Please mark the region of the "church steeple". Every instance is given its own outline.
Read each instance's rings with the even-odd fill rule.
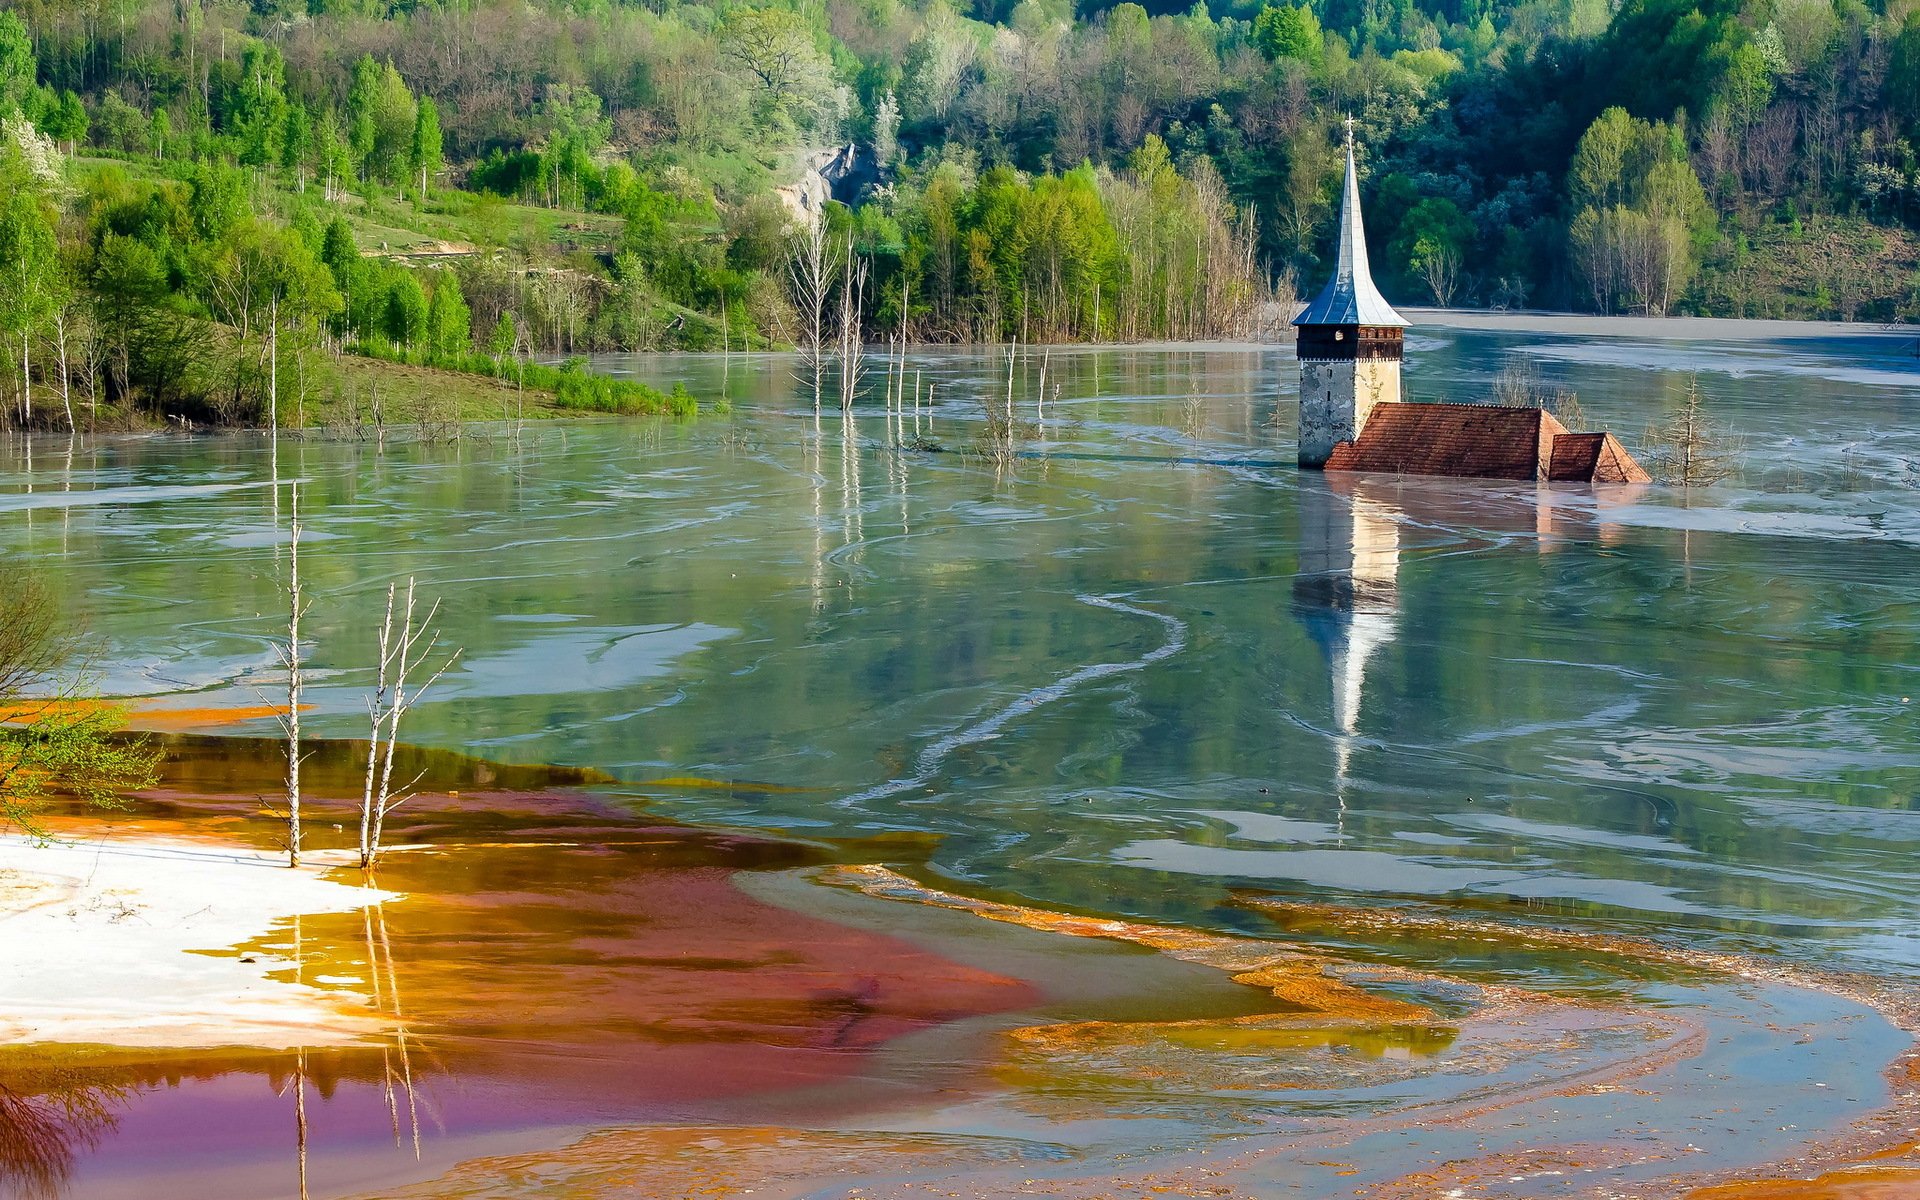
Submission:
[[[1304,467],[1324,467],[1337,444],[1357,440],[1376,404],[1399,402],[1403,330],[1409,325],[1380,294],[1370,275],[1355,163],[1352,118],[1347,119],[1345,172],[1335,273],[1319,294],[1295,319],[1300,377],[1298,461]]]
[[[1293,321],[1294,326],[1319,325],[1361,325],[1405,328],[1408,324],[1380,294],[1371,280],[1355,162],[1352,118],[1348,118],[1345,148],[1346,158],[1336,271],[1316,299]]]

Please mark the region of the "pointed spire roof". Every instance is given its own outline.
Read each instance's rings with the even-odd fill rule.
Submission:
[[[1408,324],[1379,293],[1370,276],[1354,154],[1353,119],[1347,118],[1345,179],[1340,217],[1339,242],[1336,273],[1321,292],[1293,321],[1293,325],[1356,325],[1404,327]]]

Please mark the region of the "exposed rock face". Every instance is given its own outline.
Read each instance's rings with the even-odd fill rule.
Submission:
[[[851,204],[866,187],[877,181],[878,177],[869,155],[864,154],[856,143],[842,146],[804,152],[799,161],[799,178],[796,182],[776,188],[776,193],[797,223],[809,224],[818,220],[831,199]]]

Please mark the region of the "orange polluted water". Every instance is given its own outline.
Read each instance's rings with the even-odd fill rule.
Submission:
[[[377,886],[404,898],[353,912],[304,916],[243,947],[207,947],[206,953],[282,962],[273,979],[332,989],[378,1012],[388,1032],[359,1046],[278,1053],[245,1050],[182,1052],[35,1045],[0,1057],[0,1195],[141,1195],[191,1183],[199,1197],[295,1194],[295,1153],[304,1151],[299,1190],[321,1195],[435,1174],[461,1155],[568,1139],[563,1133],[623,1122],[754,1117],[804,1106],[815,1117],[862,1107],[861,1081],[882,1046],[934,1027],[1034,1005],[1040,994],[1029,982],[951,960],[900,937],[835,923],[752,897],[735,884],[740,872],[776,872],[820,861],[818,853],[795,845],[645,821],[592,795],[537,786],[541,772],[422,756],[437,791],[419,796],[393,816]],[[275,765],[269,752],[234,758],[235,743],[177,740],[167,786],[108,824],[72,815],[58,821],[64,835],[245,840],[270,853],[279,826],[262,812]],[[322,747],[309,772],[309,851],[348,845],[353,747]]]
[[[1869,1167],[1828,1173],[1811,1180],[1746,1181],[1704,1188],[1688,1193],[1686,1200],[1914,1200],[1920,1196],[1920,1168]]]
[[[903,854],[900,840],[821,847],[661,823],[579,789],[594,776],[409,750],[395,772],[431,789],[397,812],[378,886],[401,898],[354,912],[302,916],[243,946],[205,949],[277,964],[273,981],[330,989],[377,1015],[381,1032],[343,1049],[167,1051],[29,1045],[2,1054],[0,1193],[91,1198],[191,1194],[199,1200],[276,1195],[409,1197],[799,1195],[856,1184],[868,1195],[975,1195],[1268,1194],[1280,1181],[1307,1181],[1319,1196],[1541,1195],[1545,1186],[1494,1184],[1629,1169],[1654,1182],[1620,1195],[1671,1197],[1761,1159],[1746,1141],[1780,1122],[1738,1075],[1751,1063],[1813,1054],[1844,1019],[1858,1064],[1790,1063],[1782,1078],[1833,1080],[1833,1109],[1876,1098],[1856,1077],[1876,1072],[1860,1011],[1823,998],[1801,1015],[1776,1006],[1808,998],[1770,983],[1752,1013],[1723,1020],[1692,1001],[1643,1008],[1619,985],[1580,998],[1311,948],[1307,943],[1052,911],[947,892],[869,862]],[[280,768],[271,743],[173,737],[167,785],[105,828],[107,837],[160,834],[272,849],[279,828],[266,809]],[[1571,951],[1646,968],[1676,966],[1645,945],[1590,942],[1452,918],[1377,915],[1373,938],[1489,938],[1526,953]],[[345,847],[364,745],[321,743],[308,765],[311,850]],[[1798,1187],[1897,1187],[1909,1181],[1889,1162]],[[1362,932],[1370,919],[1249,902],[1248,910]],[[1781,1200],[1877,1200],[1900,1191],[1780,1191]],[[1697,1160],[1691,1143],[1712,1127],[1728,1134],[1722,1158]],[[1675,977],[1733,970],[1704,958]],[[102,824],[73,817],[69,831],[100,833]]]

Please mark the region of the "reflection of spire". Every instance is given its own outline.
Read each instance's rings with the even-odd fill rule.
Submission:
[[[1399,509],[1361,490],[1364,485],[1339,480],[1340,487],[1353,489],[1351,496],[1338,495],[1322,481],[1303,482],[1300,498],[1301,527],[1300,570],[1294,582],[1294,611],[1328,657],[1334,730],[1335,790],[1342,835],[1349,773],[1363,707],[1366,666],[1375,652],[1393,640],[1397,632],[1397,570],[1399,551]]]

